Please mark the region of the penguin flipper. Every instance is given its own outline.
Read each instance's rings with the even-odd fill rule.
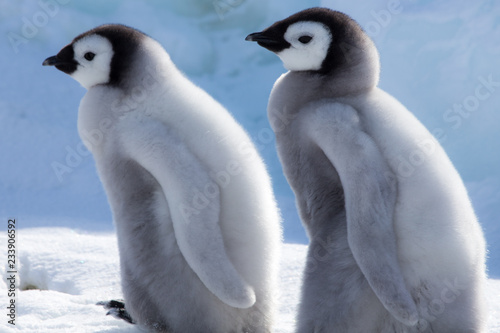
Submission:
[[[357,111],[350,106],[338,103],[330,103],[316,106],[300,113],[305,115],[302,124],[310,140],[317,144],[338,172],[344,191],[349,246],[358,265],[372,289],[386,309],[397,319],[404,324],[412,326],[418,322],[418,312],[411,295],[406,286],[398,260],[395,231],[393,227],[393,216],[397,189],[388,180],[392,172],[374,140],[362,129]]]
[[[95,304],[101,306],[103,306],[106,310],[110,310],[105,314],[107,315],[111,315],[117,319],[121,319],[131,324],[135,324],[135,322],[125,308],[125,304],[123,300],[113,300],[109,301],[102,301]]]
[[[151,120],[149,126],[142,126],[148,130],[141,133],[136,130],[127,132],[127,137],[124,137],[127,153],[153,176],[161,186],[167,200],[171,215],[175,234],[179,248],[187,263],[208,289],[222,301],[231,306],[238,308],[249,308],[255,303],[255,293],[253,289],[238,272],[226,253],[222,232],[219,223],[221,204],[220,189],[216,182],[210,177],[208,168],[190,150],[183,141],[173,134],[163,124]]]

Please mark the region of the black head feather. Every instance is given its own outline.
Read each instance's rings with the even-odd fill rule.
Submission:
[[[278,21],[266,29],[259,33],[251,34],[245,39],[258,42],[260,46],[264,47],[274,52],[279,52],[291,46],[284,38],[285,33],[290,25],[298,22],[309,21],[322,23],[330,29],[332,36],[332,41],[330,45],[326,56],[318,72],[323,73],[328,73],[352,61],[353,57],[352,53],[360,49],[364,38],[367,38],[362,29],[357,23],[346,14],[326,8],[316,7],[301,11],[283,20]]]
[[[142,41],[147,35],[133,28],[119,24],[107,24],[99,26],[80,35],[75,38],[72,43],[73,44],[87,36],[94,34],[99,35],[108,39],[112,45],[114,54],[111,61],[110,72],[110,79],[108,84],[113,85],[120,85],[124,77],[129,70],[131,65],[133,62]]]

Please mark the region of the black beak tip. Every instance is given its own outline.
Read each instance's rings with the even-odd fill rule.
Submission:
[[[267,34],[263,32],[257,32],[255,33],[250,34],[244,39],[247,41],[257,42],[260,46],[267,48],[273,51],[274,49],[282,44],[283,44],[287,43],[283,41]]]
[[[249,34],[245,39],[245,41],[257,41],[258,37],[261,34],[259,33],[251,33],[253,34]]]
[[[59,58],[58,60],[57,56],[53,56],[44,60],[42,64],[44,66],[53,66],[59,63]]]

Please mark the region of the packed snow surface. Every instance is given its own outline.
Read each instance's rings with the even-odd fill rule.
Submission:
[[[99,301],[123,298],[120,286],[119,261],[116,236],[112,233],[90,233],[64,228],[33,228],[19,231],[16,238],[20,251],[18,257],[18,291],[16,302],[18,310],[15,327],[17,331],[33,333],[57,333],[61,332],[82,333],[96,333],[141,332],[138,328],[123,321],[105,315],[106,311],[100,306],[94,305]],[[301,278],[306,256],[306,246],[297,244],[283,244],[280,269],[279,288],[276,292],[279,300],[279,310],[275,333],[292,333],[300,294]],[[487,296],[491,305],[489,333],[500,332],[500,280],[489,280]],[[14,332],[14,328],[3,319],[0,323],[0,332]],[[5,299],[7,294],[6,280],[0,282],[0,300]],[[5,247],[7,239],[6,235],[0,235],[0,246]],[[0,272],[5,273],[7,267],[0,267]],[[3,313],[7,311],[2,304]],[[5,313],[0,315],[5,318]]]

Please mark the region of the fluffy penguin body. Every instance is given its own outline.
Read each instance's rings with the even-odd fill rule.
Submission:
[[[486,311],[483,291],[485,283],[485,246],[483,234],[475,215],[462,180],[439,143],[411,113],[394,98],[377,87],[379,72],[378,54],[373,43],[355,22],[346,15],[323,8],[313,8],[296,14],[260,32],[248,36],[246,40],[255,41],[279,55],[288,71],[276,81],[269,100],[268,115],[276,136],[277,150],[289,183],[294,191],[299,212],[310,239],[306,269],[304,273],[301,301],[296,332],[408,332],[485,332]]]
[[[45,65],[54,65],[79,81],[88,91],[81,101],[78,117],[78,130],[83,141],[93,155],[112,210],[117,232],[120,257],[122,285],[126,309],[135,322],[151,330],[165,332],[271,332],[273,322],[275,277],[281,236],[280,219],[265,166],[246,133],[223,107],[202,90],[194,85],[178,71],[163,48],[154,40],[134,29],[119,25],[104,25],[79,36],[56,56],[46,60]],[[79,59],[91,59],[92,64]]]

